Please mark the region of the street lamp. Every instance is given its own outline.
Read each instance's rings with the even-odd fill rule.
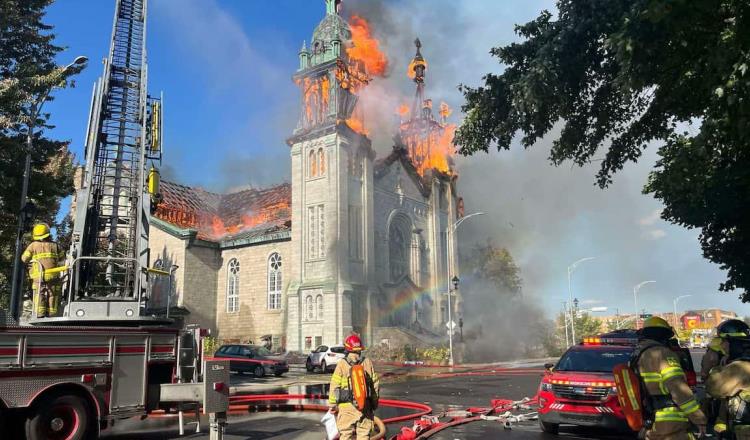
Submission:
[[[27,201],[29,184],[31,171],[31,157],[33,145],[33,137],[36,126],[36,121],[43,105],[54,88],[59,86],[59,84],[52,84],[37,97],[32,103],[29,109],[29,116],[27,124],[25,160],[20,201],[20,214],[16,234],[15,249],[11,287],[11,299],[10,308],[13,319],[17,320],[19,313],[20,290],[21,284],[21,270],[22,268],[20,260],[22,251],[22,243],[25,226],[33,209],[29,206]],[[85,64],[89,59],[84,56],[77,56],[73,62],[63,67],[60,73],[63,77],[75,66]]]
[[[637,294],[641,287],[642,287],[647,284],[654,283],[656,282],[652,280],[648,280],[650,281],[644,281],[634,286],[633,291],[634,296],[635,314],[635,322],[636,330],[639,328],[640,320],[638,309]]]
[[[452,301],[451,296],[458,290],[459,280],[458,276],[454,276],[451,280],[453,287],[452,291],[449,286],[448,303],[448,324],[449,332],[448,330],[449,338],[449,364],[451,367],[454,366],[453,348],[453,335],[454,329],[451,312],[451,303]]]
[[[451,246],[451,238],[459,226],[466,220],[473,217],[486,214],[483,212],[477,212],[464,216],[446,227],[446,264],[447,280],[453,281],[457,290],[458,278],[456,277],[451,278],[452,275],[450,254]],[[449,338],[450,352],[450,366],[453,366],[452,334],[453,330],[450,326],[453,323],[451,318],[452,314],[451,293],[450,284],[448,287],[448,299],[447,303],[448,313]]]
[[[575,270],[581,263],[595,259],[595,257],[586,257],[576,261],[568,266],[567,270],[568,278],[568,288],[569,304],[573,304],[571,281],[572,274]],[[575,312],[571,311],[570,320],[572,341],[573,341],[571,345],[575,344],[575,322],[573,314],[571,314]]]
[[[674,328],[676,329],[678,328],[677,311],[677,304],[680,300],[692,296],[689,294],[685,295],[682,295],[675,298],[674,297],[673,304],[673,314]]]

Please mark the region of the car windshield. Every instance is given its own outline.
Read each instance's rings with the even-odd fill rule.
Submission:
[[[594,350],[571,350],[564,354],[558,363],[555,369],[557,371],[594,372],[602,372],[611,373],[616,365],[629,362],[631,353],[629,350],[615,349],[598,349]]]
[[[343,347],[331,347],[330,350],[331,352],[340,354],[344,354],[345,352],[345,348]]]
[[[271,351],[264,347],[257,347],[256,350],[259,355],[264,356],[270,356],[274,354]]]

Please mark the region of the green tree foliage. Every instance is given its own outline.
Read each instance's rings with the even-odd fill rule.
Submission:
[[[576,343],[580,342],[583,338],[595,336],[602,333],[602,326],[601,322],[593,317],[589,314],[584,312],[579,312],[574,321],[576,339],[577,339]],[[565,316],[561,311],[556,318],[556,339],[564,343],[565,339]],[[568,322],[568,337],[570,337],[570,325]]]
[[[744,289],[743,301],[750,301],[750,221],[750,203],[746,203],[750,189],[750,60],[750,1],[740,0],[558,0],[556,16],[544,10],[535,20],[515,28],[523,41],[492,49],[491,53],[505,65],[503,73],[486,75],[480,88],[463,87],[467,117],[455,136],[462,154],[509,148],[516,133],[521,133],[521,144],[527,148],[556,128],[550,158],[557,166],[568,159],[581,166],[604,154],[596,182],[603,188],[612,182],[612,176],[628,162],[636,162],[649,144],[658,143],[660,158],[644,189],[664,203],[663,219],[690,228],[701,228],[700,242],[705,257],[727,271],[727,280],[719,286],[723,290]],[[689,123],[700,128],[686,132]]]
[[[471,276],[488,282],[495,286],[499,291],[510,292],[515,294],[520,293],[522,286],[522,280],[520,276],[520,271],[509,251],[504,248],[500,248],[491,243],[485,245],[477,244],[471,250],[469,254],[461,259],[463,266],[471,269]]]
[[[32,122],[37,128],[33,139],[32,160],[32,171],[29,190],[29,200],[37,207],[36,220],[48,222],[52,227],[62,198],[72,193],[74,166],[67,142],[52,140],[44,136],[43,130],[51,127],[48,122],[50,114],[42,113],[32,120],[35,113],[34,103],[52,100],[47,92],[54,88],[71,86],[68,77],[79,72],[84,66],[77,66],[67,70],[57,67],[54,57],[63,49],[54,44],[54,36],[51,32],[52,28],[43,22],[45,10],[53,0],[0,0],[0,173],[3,177],[0,182],[0,297],[7,293],[11,270],[18,210],[20,206],[20,198],[28,125]]]

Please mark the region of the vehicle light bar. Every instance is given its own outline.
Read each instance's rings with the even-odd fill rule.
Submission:
[[[592,337],[587,338],[583,338],[582,345],[634,345],[638,342],[636,338],[608,338]]]
[[[614,387],[615,383],[611,381],[577,381],[554,379],[548,381],[554,385],[571,385],[575,386],[598,387]]]

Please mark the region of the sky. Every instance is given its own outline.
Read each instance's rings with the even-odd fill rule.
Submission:
[[[656,159],[655,147],[647,150],[638,164],[628,165],[606,191],[593,186],[597,163],[583,169],[566,164],[555,168],[547,162],[552,136],[526,151],[517,146],[511,150],[457,159],[459,189],[466,202],[466,211],[487,213],[463,223],[458,233],[463,247],[489,241],[509,249],[521,267],[525,296],[552,316],[568,297],[567,266],[582,257],[596,257],[576,268],[570,288],[585,307],[608,307],[608,314],[633,312],[633,286],[648,279],[657,281],[642,288],[638,306],[650,312],[671,311],[675,296],[692,295],[679,302],[679,309],[719,307],[750,316],[750,306],[739,303],[736,293],[717,293],[725,273],[702,258],[696,230],[686,230],[659,219],[660,203],[640,191]],[[150,0],[148,22],[149,93],[164,93],[164,179],[217,191],[278,183],[289,179],[288,148],[284,140],[292,133],[299,115],[299,92],[290,77],[298,67],[298,51],[325,13],[323,0]],[[408,101],[414,87],[405,76],[406,67],[414,53],[413,38],[420,37],[428,64],[427,95],[437,101],[445,100],[456,110],[452,118],[460,124],[462,98],[457,84],[479,85],[484,73],[501,71],[502,67],[489,53],[490,48],[516,41],[513,25],[529,21],[545,8],[555,12],[552,0],[382,0],[344,0],[344,11],[358,13],[370,21],[391,63],[387,77],[374,80],[365,97],[373,107],[367,114],[375,147],[381,156],[389,151],[394,105]],[[58,56],[62,65],[82,54],[90,58],[88,68],[76,78],[76,88],[57,91],[47,109],[52,113],[53,137],[72,141],[71,148],[81,158],[93,83],[102,71],[100,60],[107,56],[115,0],[57,0],[49,9],[46,22],[54,27],[58,43],[67,49]]]

